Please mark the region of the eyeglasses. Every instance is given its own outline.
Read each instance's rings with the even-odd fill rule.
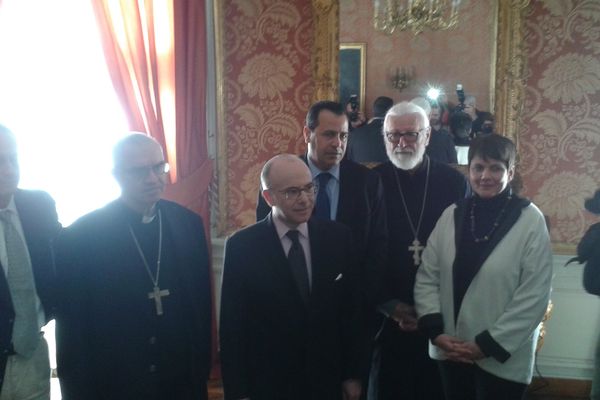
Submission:
[[[289,187],[283,190],[278,190],[278,192],[284,195],[287,200],[298,200],[301,196],[302,193],[306,193],[307,197],[312,197],[316,194],[317,190],[317,186],[311,183],[303,187]]]
[[[421,130],[413,132],[403,132],[405,133],[397,132],[385,132],[385,135],[388,141],[395,144],[399,143],[402,138],[406,142],[413,143],[417,141],[419,134],[425,129],[421,129]]]
[[[151,166],[137,167],[121,170],[126,174],[135,179],[140,180],[146,178],[151,171],[155,176],[162,176],[169,172],[170,168],[169,164],[163,161]]]

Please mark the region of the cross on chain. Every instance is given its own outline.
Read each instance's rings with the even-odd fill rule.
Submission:
[[[170,294],[169,290],[160,290],[159,286],[154,286],[153,291],[149,293],[148,294],[148,299],[152,299],[155,301],[156,311],[157,315],[162,315],[163,313],[162,302],[162,297],[166,297]]]
[[[412,245],[408,247],[408,250],[413,252],[413,258],[415,266],[419,266],[421,262],[421,257],[419,253],[423,251],[425,247],[420,245],[419,239],[415,238],[412,243]]]

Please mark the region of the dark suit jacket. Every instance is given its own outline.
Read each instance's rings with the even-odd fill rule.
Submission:
[[[379,175],[375,172],[364,166],[349,160],[345,159],[340,162],[340,187],[337,213],[335,221],[343,224],[350,228],[352,232],[355,249],[361,268],[361,279],[368,301],[371,306],[379,304],[387,256],[387,234],[386,211],[384,200],[383,187]],[[266,217],[271,209],[259,193],[256,213],[257,221]],[[306,155],[301,157],[306,163]]]
[[[37,293],[42,304],[47,321],[54,318],[55,300],[54,292],[55,288],[55,271],[52,247],[52,241],[58,234],[60,230],[54,201],[47,193],[39,191],[17,190],[14,196],[15,201],[30,256]],[[0,390],[3,382],[7,358],[12,348],[12,332],[14,317],[14,312],[7,282],[4,273],[0,271]]]
[[[143,311],[152,306],[145,294],[145,285],[139,297],[131,294],[141,280],[151,284],[129,231],[127,207],[118,200],[81,218],[64,231],[57,245],[57,267],[62,293],[57,319],[57,359],[63,399],[68,400],[121,399],[137,384],[150,380],[148,355],[156,349],[149,345],[156,320],[149,320]],[[176,280],[181,307],[177,309],[189,334],[191,346],[188,359],[174,359],[170,368],[181,368],[197,380],[189,383],[194,387],[204,386],[208,377],[210,358],[211,297],[208,252],[201,217],[172,202],[162,200],[157,204],[162,214],[163,231],[172,245],[175,260],[169,272]]]
[[[220,326],[221,358],[225,399],[232,400],[249,397],[253,400],[296,400],[314,399],[333,400],[341,398],[341,383],[347,379],[361,379],[367,366],[366,349],[366,338],[357,285],[356,260],[352,253],[351,232],[343,225],[328,221],[311,220],[308,225],[312,265],[312,289],[308,306],[301,298],[270,214],[261,221],[234,234],[226,242],[221,303]]]
[[[384,119],[374,119],[369,123],[358,128],[350,133],[347,148],[346,157],[350,160],[361,163],[370,163],[375,162],[380,163],[388,161],[384,140],[382,134]]]

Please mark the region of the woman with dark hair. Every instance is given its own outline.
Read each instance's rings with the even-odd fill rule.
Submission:
[[[532,376],[539,326],[548,305],[552,273],[552,257],[549,237],[543,215],[534,204],[513,194],[509,184],[514,175],[516,152],[513,142],[502,136],[493,134],[475,138],[471,143],[468,155],[469,180],[474,193],[471,197],[451,206],[444,211],[428,241],[417,276],[414,293],[419,326],[430,336],[430,356],[438,361],[447,400],[521,399]]]

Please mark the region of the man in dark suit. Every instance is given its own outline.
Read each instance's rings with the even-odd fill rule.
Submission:
[[[114,175],[122,190],[121,198],[81,218],[66,230],[57,246],[57,267],[64,297],[60,305],[57,322],[58,368],[63,400],[123,399],[156,399],[193,400],[207,398],[206,383],[209,374],[211,303],[208,252],[201,218],[182,206],[160,199],[165,187],[168,168],[160,144],[144,134],[131,134],[118,143],[114,151]]]
[[[307,114],[303,135],[308,147],[306,156],[302,156],[303,161],[308,165],[315,184],[319,189],[316,198],[315,216],[321,219],[335,220],[349,227],[352,232],[354,246],[361,270],[361,281],[369,303],[372,309],[378,304],[383,275],[386,263],[387,234],[383,188],[378,174],[364,166],[344,158],[348,136],[348,121],[342,105],[331,101],[319,101],[311,106]],[[256,213],[257,221],[261,220],[269,213],[270,209],[263,197],[259,195]]]
[[[386,113],[393,105],[393,101],[390,97],[381,96],[376,98],[373,104],[373,109],[374,117],[366,124],[352,131],[349,137],[347,149],[347,158],[359,163],[376,164],[388,161],[382,132],[383,122]]]
[[[54,202],[46,192],[18,190],[19,170],[16,141],[12,133],[5,127],[0,124],[0,224],[2,228],[0,243],[0,263],[3,269],[0,278],[0,399],[31,399],[36,400],[49,399],[50,391],[50,370],[47,345],[40,333],[41,327],[54,317],[54,298],[55,280],[53,253],[51,247],[52,241],[60,230]]]
[[[273,210],[265,219],[234,234],[226,242],[222,290],[220,322],[221,356],[225,400],[276,400],[280,399],[293,400],[358,400],[361,392],[361,380],[368,362],[366,339],[357,272],[350,230],[341,224],[310,218],[313,210],[315,189],[309,169],[298,157],[289,154],[276,156],[265,164],[261,176],[264,197]]]

